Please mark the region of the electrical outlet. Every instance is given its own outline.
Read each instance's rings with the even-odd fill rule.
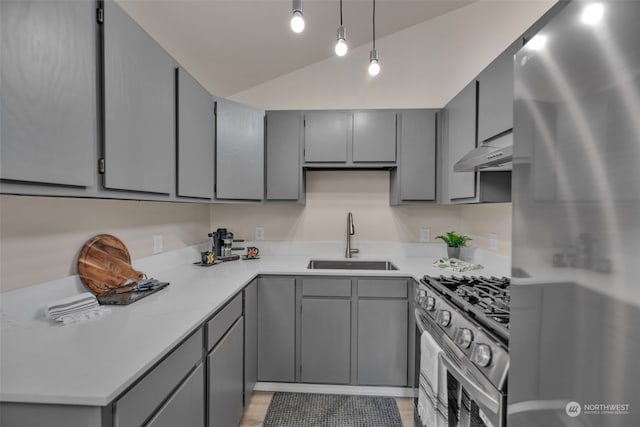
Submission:
[[[497,250],[498,248],[498,241],[497,234],[495,233],[489,233],[489,239],[488,237],[489,245],[489,249],[493,250]]]
[[[256,241],[260,240],[264,240],[264,227],[256,227],[255,230],[255,239]]]
[[[430,229],[428,228],[421,228],[420,231],[420,242],[422,242],[426,243],[430,242]]]
[[[154,235],[153,238],[153,253],[156,254],[161,253],[163,250],[163,236],[161,235]]]

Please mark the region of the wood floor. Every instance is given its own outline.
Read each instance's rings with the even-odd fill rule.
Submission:
[[[240,427],[255,427],[262,426],[273,394],[272,392],[254,392],[248,406],[245,411],[242,419],[240,423]],[[395,398],[404,427],[413,427],[413,398]]]

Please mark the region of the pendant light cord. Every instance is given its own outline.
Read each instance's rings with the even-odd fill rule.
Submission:
[[[342,4],[342,0],[340,0],[340,26],[343,26],[343,19]]]
[[[373,0],[373,49],[375,49],[375,12],[376,6],[375,8],[376,3],[375,0]]]

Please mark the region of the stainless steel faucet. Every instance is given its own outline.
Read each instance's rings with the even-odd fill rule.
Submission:
[[[353,216],[350,211],[347,216],[347,221],[346,244],[346,252],[345,254],[346,258],[352,258],[352,255],[359,252],[359,249],[351,249],[351,236],[355,235],[355,230],[353,222]]]

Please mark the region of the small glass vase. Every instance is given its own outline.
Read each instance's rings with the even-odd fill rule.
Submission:
[[[448,258],[453,258],[460,259],[460,254],[461,248],[459,247],[447,247],[447,252]]]

